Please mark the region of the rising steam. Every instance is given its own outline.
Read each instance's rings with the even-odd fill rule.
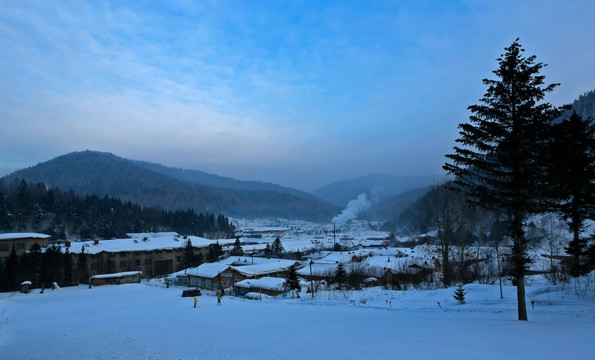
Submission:
[[[367,199],[365,193],[361,193],[356,199],[352,200],[348,203],[346,208],[337,216],[332,219],[332,223],[343,224],[356,217],[358,213],[368,208],[372,204]]]

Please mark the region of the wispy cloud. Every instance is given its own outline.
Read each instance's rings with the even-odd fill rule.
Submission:
[[[592,2],[559,3],[555,1],[525,2],[326,2],[282,3],[226,2],[134,3],[115,1],[18,2],[6,2],[0,15],[0,80],[0,174],[29,159],[33,164],[64,152],[89,148],[180,166],[225,171],[227,175],[277,181],[305,188],[341,177],[372,172],[439,172],[443,156],[452,147],[457,124],[467,119],[466,107],[483,95],[481,78],[490,76],[497,56],[517,36],[539,60],[549,63],[547,78],[563,84],[553,101],[570,101],[583,92],[595,88],[592,59],[595,54],[595,26],[589,14],[595,9]]]

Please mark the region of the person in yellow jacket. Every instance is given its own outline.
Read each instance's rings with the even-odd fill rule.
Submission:
[[[195,295],[193,302],[194,300],[194,308],[196,308],[197,304],[197,299]]]
[[[219,292],[217,295],[217,305],[221,305],[221,295]]]

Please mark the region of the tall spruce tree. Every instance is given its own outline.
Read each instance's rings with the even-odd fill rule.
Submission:
[[[237,237],[233,247],[230,253],[233,256],[243,256],[244,254],[243,248],[242,248],[240,239],[241,238]]]
[[[211,263],[217,261],[222,254],[223,256],[223,251],[221,246],[218,241],[214,244],[209,245],[209,250],[207,256],[207,261]]]
[[[190,239],[188,239],[183,250],[182,257],[182,263],[184,268],[188,268],[196,266],[195,264],[196,262],[196,257],[194,253],[194,248]]]
[[[84,245],[81,247],[81,251],[78,256],[76,275],[77,281],[80,283],[86,283],[89,279],[89,275],[87,269],[87,256],[85,252],[85,248]]]
[[[335,272],[333,280],[338,284],[338,289],[342,289],[345,283],[347,276],[346,270],[345,269],[342,263],[338,263],[337,268]]]
[[[62,259],[63,259],[63,276],[62,281],[64,285],[71,285],[73,281],[73,277],[74,273],[73,269],[73,265],[72,252],[71,254],[68,247],[66,247],[65,252]]]
[[[292,291],[294,290],[298,292],[298,298],[299,296],[299,292],[301,291],[301,287],[298,275],[297,274],[295,267],[295,265],[291,265],[289,268],[288,273],[286,280],[284,284],[284,287],[286,291]]]
[[[283,246],[280,240],[281,239],[277,237],[272,244],[271,249],[272,255],[277,258],[281,258],[284,254],[285,251]]]
[[[5,289],[11,290],[15,290],[18,278],[19,260],[15,249],[15,245],[13,244],[8,258],[5,265],[4,272],[4,278],[5,284],[3,284]]]
[[[573,257],[570,269],[572,276],[580,276],[588,269],[581,264],[580,257],[587,254],[587,238],[581,237],[581,233],[584,229],[585,221],[595,217],[595,127],[590,118],[583,118],[574,111],[569,118],[552,126],[552,140],[550,148],[552,156],[550,176],[553,180],[551,185],[553,209],[561,213],[573,235],[573,239],[568,245],[566,252]]]
[[[509,220],[509,233],[514,241],[512,259],[517,290],[518,320],[527,320],[525,297],[524,276],[529,259],[526,252],[527,244],[522,224],[529,214],[543,211],[546,172],[548,135],[552,120],[560,115],[560,110],[542,99],[559,84],[544,85],[545,76],[539,74],[545,64],[535,62],[535,56],[524,57],[524,51],[517,38],[497,60],[499,67],[493,73],[497,76],[497,80],[484,79],[483,83],[489,88],[478,104],[467,107],[472,113],[468,123],[459,124],[460,137],[455,141],[463,146],[454,146],[454,154],[445,155],[453,163],[446,163],[443,169],[456,176],[456,188],[465,192],[471,202],[489,210],[495,210],[505,213]]]

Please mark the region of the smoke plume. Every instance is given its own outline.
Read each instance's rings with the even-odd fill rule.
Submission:
[[[356,217],[358,213],[368,208],[372,204],[367,199],[365,193],[361,193],[356,199],[352,200],[348,203],[346,208],[338,215],[332,219],[332,222],[338,224],[343,224]]]

